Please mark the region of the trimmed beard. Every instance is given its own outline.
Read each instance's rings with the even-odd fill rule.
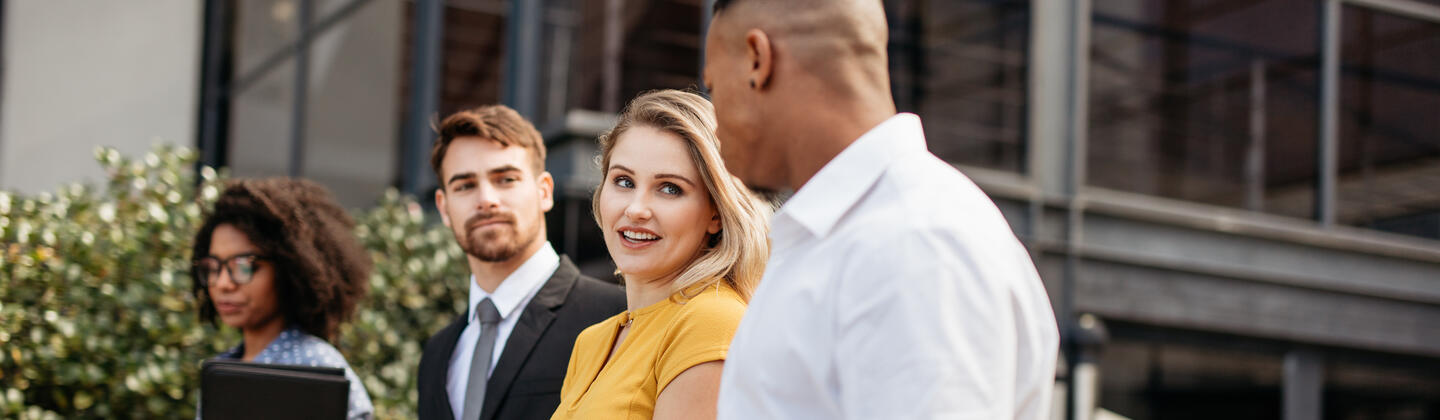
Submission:
[[[514,258],[520,253],[531,246],[537,239],[539,235],[539,225],[537,224],[527,232],[518,229],[511,218],[511,224],[513,235],[508,241],[501,239],[504,235],[499,232],[488,232],[482,235],[470,235],[474,230],[466,230],[467,241],[460,241],[461,248],[466,254],[485,262],[494,263],[508,261]],[[467,227],[472,223],[466,223]]]

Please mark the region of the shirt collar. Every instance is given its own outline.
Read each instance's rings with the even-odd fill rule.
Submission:
[[[919,117],[910,113],[901,113],[887,119],[864,134],[851,144],[813,176],[789,199],[777,214],[777,219],[791,220],[816,237],[825,237],[843,215],[860,200],[895,158],[910,153],[927,150],[922,124]]]
[[[473,309],[483,300],[488,297],[492,300],[503,319],[507,319],[516,313],[522,303],[534,294],[553,274],[559,266],[559,256],[548,241],[518,268],[503,280],[493,293],[488,293],[479,287],[473,275],[469,279],[469,304],[467,314],[467,322],[474,322],[478,316]]]
[[[265,362],[270,360],[273,352],[285,343],[301,338],[305,333],[299,329],[298,325],[289,325],[257,354],[255,360],[257,362]],[[225,358],[238,359],[243,357],[245,349],[243,340],[240,344],[221,354],[220,357]]]

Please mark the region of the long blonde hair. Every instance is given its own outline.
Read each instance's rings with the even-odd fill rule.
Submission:
[[[744,186],[742,182],[726,170],[720,152],[720,144],[716,136],[717,123],[712,103],[697,94],[675,90],[658,90],[643,93],[628,104],[615,126],[599,137],[600,155],[596,158],[602,172],[608,168],[616,140],[626,131],[636,126],[647,126],[677,135],[686,142],[693,163],[698,169],[721,220],[721,230],[707,240],[700,255],[681,271],[672,284],[672,291],[686,291],[693,287],[698,290],[722,281],[727,283],[747,302],[762,278],[769,254],[768,219],[773,208]],[[595,191],[592,210],[597,222],[602,224],[598,208],[604,184]]]

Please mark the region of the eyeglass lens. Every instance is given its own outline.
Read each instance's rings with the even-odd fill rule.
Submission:
[[[224,260],[211,256],[200,259],[197,263],[197,273],[201,278],[201,283],[207,287],[217,281],[221,270],[227,270],[230,276],[231,281],[238,285],[245,285],[251,280],[256,268],[255,263],[258,257],[251,255],[238,255]]]

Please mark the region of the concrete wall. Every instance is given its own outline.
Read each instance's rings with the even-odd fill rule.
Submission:
[[[113,146],[130,155],[141,154],[159,141],[193,147],[197,111],[202,2],[191,0],[159,0],[140,2],[102,2],[75,0],[14,0],[5,2],[4,22],[3,73],[0,101],[0,188],[28,193],[51,190],[64,183],[79,181],[97,182],[103,176],[91,153],[96,146]]]

